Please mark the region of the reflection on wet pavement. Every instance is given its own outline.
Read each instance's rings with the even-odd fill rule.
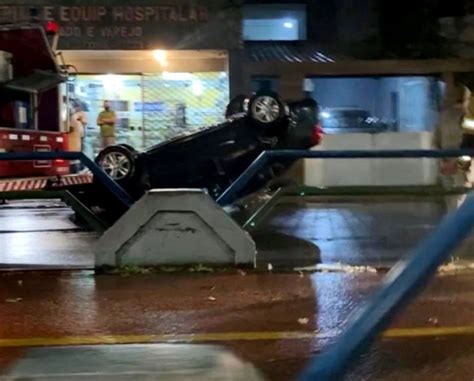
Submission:
[[[93,267],[93,259],[92,246],[97,238],[95,233],[84,231],[77,227],[70,219],[73,214],[72,210],[57,200],[40,200],[34,201],[10,202],[5,205],[0,206],[0,261],[0,267],[47,267],[88,268]]]
[[[0,376],[7,367],[24,354],[22,350],[30,338],[36,338],[36,344],[57,340],[64,340],[62,344],[73,343],[113,343],[115,338],[151,342],[164,334],[173,342],[175,335],[187,335],[187,341],[200,337],[198,344],[209,342],[230,349],[238,356],[261,369],[268,380],[293,380],[311,356],[321,351],[334,340],[356,307],[361,305],[378,286],[382,278],[381,274],[364,273],[352,274],[319,273],[310,275],[273,273],[244,275],[235,272],[218,274],[157,274],[125,277],[114,275],[92,277],[92,273],[55,275],[36,273],[0,274]],[[400,336],[378,340],[372,349],[347,376],[345,380],[381,380],[385,381],[406,380],[424,381],[439,380],[470,380],[474,373],[474,334],[416,336],[416,329],[424,330],[474,326],[474,280],[472,273],[438,277],[395,321],[391,328],[406,328],[415,331],[415,336]],[[276,333],[291,332],[307,337],[289,339],[275,338],[261,339],[255,333]],[[5,303],[5,298],[22,298],[18,303]],[[5,346],[16,342],[21,348]]]
[[[333,263],[338,262],[354,265],[368,265],[378,267],[389,267],[401,258],[407,255],[409,251],[435,227],[445,213],[445,204],[438,202],[428,201],[406,202],[339,202],[324,203],[307,202],[296,204],[278,204],[269,218],[266,228],[272,228],[283,233],[311,241],[320,248],[322,263]]]
[[[319,263],[327,264],[342,263],[352,265],[366,265],[376,267],[390,267],[403,257],[435,227],[446,211],[445,202],[437,200],[403,201],[362,201],[356,199],[343,202],[315,202],[309,201],[290,204],[286,203],[278,204],[271,213],[265,226],[253,233],[259,250],[257,261],[259,268],[266,268],[268,263],[287,268],[309,266]],[[69,220],[73,212],[58,201],[10,203],[0,207],[0,248],[0,265],[35,265],[57,267],[92,267],[94,262],[92,247],[97,238],[95,233],[82,230]],[[471,259],[474,246],[474,237],[471,237],[453,256]]]
[[[171,340],[178,335],[188,335],[188,340],[201,336],[200,342],[212,342],[223,346],[262,370],[268,380],[291,380],[299,374],[307,361],[336,339],[336,335],[344,328],[350,316],[379,286],[384,273],[257,273],[240,271],[208,274],[152,274],[137,276],[93,276],[92,272],[76,272],[59,275],[39,273],[0,273],[0,375],[25,354],[26,346],[40,342],[62,340],[66,343],[112,343],[115,337],[132,343],[142,337],[150,342],[165,334]],[[272,251],[276,246],[281,254],[313,261],[320,256],[303,238],[320,247],[322,263],[342,262],[359,265],[388,266],[403,256],[436,225],[445,212],[443,203],[426,200],[422,202],[357,202],[281,204],[276,207],[265,228],[257,233],[264,260],[271,260]],[[474,380],[474,276],[470,274],[438,275],[423,294],[395,319],[392,328],[411,330],[415,336],[393,336],[379,340],[346,377],[347,381],[377,380],[388,381],[405,380],[428,381]],[[92,247],[97,235],[79,229],[69,221],[71,210],[56,202],[14,204],[0,207],[0,263],[87,267],[93,264]],[[462,334],[451,335],[433,334],[416,336],[417,330],[427,331],[451,327],[466,328]],[[467,257],[472,251],[472,238],[458,251]],[[284,332],[296,334],[290,339],[279,336]],[[262,338],[262,334],[276,334],[273,338]]]

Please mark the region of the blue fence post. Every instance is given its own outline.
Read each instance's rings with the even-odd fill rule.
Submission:
[[[217,203],[221,205],[226,205],[236,200],[238,194],[252,179],[268,162],[268,151],[264,151],[253,162],[217,199]]]
[[[399,262],[387,275],[381,289],[358,311],[353,316],[346,330],[330,348],[319,356],[315,357],[299,378],[302,381],[334,381],[340,379],[344,373],[357,358],[366,351],[372,342],[382,330],[388,326],[398,311],[412,300],[421,290],[440,264],[447,259],[452,251],[467,237],[474,227],[474,198],[471,194],[460,208],[460,209],[444,218],[437,228],[424,240],[407,260]]]
[[[95,177],[115,195],[125,206],[129,207],[133,204],[133,200],[123,188],[119,185],[109,176],[93,161],[81,152],[79,158],[84,165],[88,167]]]

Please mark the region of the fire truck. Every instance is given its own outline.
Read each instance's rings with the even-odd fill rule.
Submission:
[[[68,138],[69,120],[67,88],[66,83],[68,76],[65,66],[59,64],[58,54],[54,51],[58,36],[58,25],[52,21],[44,25],[38,23],[30,24],[0,25],[0,152],[33,152],[68,151]],[[0,177],[7,178],[66,175],[69,173],[69,162],[62,160],[49,161],[43,160],[35,161],[0,161]]]

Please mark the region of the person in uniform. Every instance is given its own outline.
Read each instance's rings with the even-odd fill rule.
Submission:
[[[116,124],[116,116],[115,112],[111,109],[111,105],[109,101],[104,101],[103,105],[104,109],[99,115],[97,119],[97,124],[100,128],[101,144],[102,149],[110,145],[114,145],[116,140],[115,126]]]

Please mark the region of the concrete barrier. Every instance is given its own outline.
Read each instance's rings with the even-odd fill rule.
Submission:
[[[437,160],[425,158],[423,159],[339,159],[335,160],[321,159],[305,159],[304,164],[304,184],[310,186],[394,186],[417,185],[435,185],[437,180]],[[377,134],[357,133],[331,134],[325,135],[322,145],[314,148],[316,150],[380,150],[403,149],[432,149],[432,134],[428,132],[412,133],[383,133]]]
[[[100,239],[96,247],[95,258],[96,266],[116,266],[135,265],[139,266],[207,264],[222,265],[256,265],[256,246],[250,235],[228,216],[207,194],[200,190],[180,189],[169,190],[152,190],[135,203]]]

